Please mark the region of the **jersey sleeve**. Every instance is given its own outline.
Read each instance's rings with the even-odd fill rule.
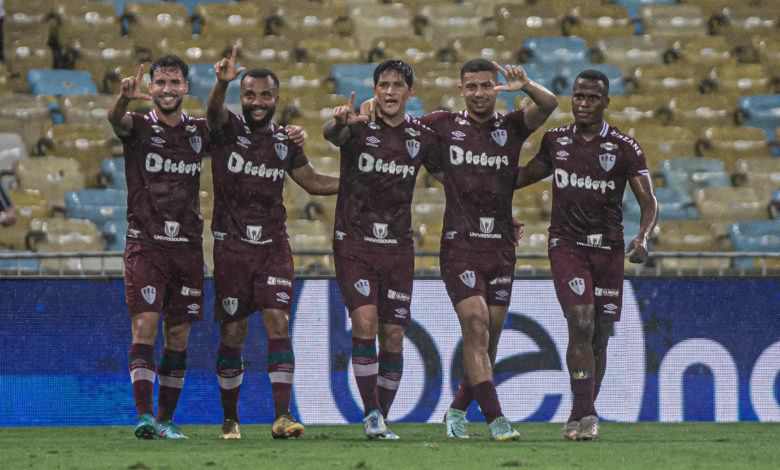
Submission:
[[[533,159],[535,159],[541,162],[548,167],[552,167],[552,161],[550,156],[550,152],[552,135],[549,131],[543,136],[540,146],[539,150]]]
[[[626,146],[629,157],[630,165],[628,179],[638,176],[649,176],[649,170],[647,166],[646,158],[644,152],[641,148],[637,142],[636,148]]]
[[[514,110],[505,115],[505,117],[517,130],[520,134],[526,137],[532,133],[533,131],[528,128],[525,122],[524,116],[527,108],[521,108],[523,109]]]
[[[304,166],[309,163],[309,159],[305,154],[302,147],[295,143],[290,140],[289,145],[289,150],[291,153],[291,158],[289,164],[289,170],[293,170]]]

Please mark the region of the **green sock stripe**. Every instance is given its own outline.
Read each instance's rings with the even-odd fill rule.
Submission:
[[[403,371],[403,363],[399,364],[387,363],[380,361],[379,362],[379,369],[382,369],[390,371],[401,372]]]
[[[131,354],[130,356],[129,354],[129,362],[132,362],[134,359],[141,358],[145,359],[148,362],[154,363],[154,358],[153,356],[139,355],[135,355]]]
[[[217,366],[222,367],[240,367],[243,363],[243,358],[239,358],[235,359],[225,358],[219,355],[217,357]]]
[[[166,368],[170,370],[177,370],[186,369],[186,361],[176,361],[166,357],[162,357],[160,360],[159,367]]]
[[[369,348],[361,348],[353,347],[352,350],[352,356],[374,356],[378,353],[376,353],[376,349],[375,347]]]
[[[290,362],[294,362],[294,355],[292,350],[287,350],[289,351],[284,351],[276,353],[268,353],[268,364],[275,363]]]

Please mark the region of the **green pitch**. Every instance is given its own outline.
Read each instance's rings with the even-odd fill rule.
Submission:
[[[3,469],[39,468],[44,469],[196,469],[203,468],[378,469],[406,470],[411,469],[563,468],[698,469],[751,469],[777,468],[779,423],[694,423],[672,424],[646,423],[631,424],[602,423],[600,442],[563,442],[560,437],[561,425],[546,423],[519,423],[515,425],[523,438],[514,442],[491,442],[485,425],[481,423],[469,424],[470,441],[447,440],[442,425],[392,423],[391,429],[402,437],[401,442],[369,441],[362,434],[362,425],[307,426],[304,437],[298,440],[271,440],[270,425],[242,425],[243,440],[237,441],[219,441],[220,427],[215,425],[184,425],[181,430],[191,438],[186,441],[138,441],[133,436],[133,427],[42,427],[0,428],[1,465]]]

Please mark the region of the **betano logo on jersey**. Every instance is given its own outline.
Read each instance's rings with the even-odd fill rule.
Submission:
[[[506,155],[498,156],[489,156],[485,153],[475,154],[470,150],[466,151],[462,148],[456,145],[450,145],[449,151],[450,161],[453,165],[457,166],[464,163],[474,165],[486,167],[494,167],[498,170],[500,170],[502,165],[505,166],[509,166],[508,158]]]
[[[164,158],[160,155],[156,153],[151,152],[147,154],[145,162],[145,169],[151,173],[157,173],[162,171],[166,173],[177,174],[186,174],[192,176],[198,176],[202,167],[202,162],[192,163],[187,163],[183,161],[175,162],[168,158]]]
[[[600,190],[602,194],[605,194],[607,189],[614,190],[615,188],[615,183],[611,180],[602,180],[592,179],[590,175],[584,176],[586,177],[579,176],[575,173],[570,174],[566,171],[560,168],[556,168],[554,174],[554,179],[557,188],[564,189],[568,187],[589,189],[596,190]]]
[[[399,175],[405,178],[408,176],[414,176],[416,171],[415,166],[403,164],[398,164],[394,161],[386,162],[381,159],[376,159],[369,153],[364,152],[360,154],[358,161],[358,168],[365,173],[375,172],[393,175]]]
[[[236,152],[232,152],[227,163],[228,170],[233,173],[243,173],[250,176],[255,176],[262,178],[270,179],[274,182],[279,181],[283,181],[285,170],[277,168],[266,167],[265,163],[258,166],[253,164],[251,161],[245,161],[243,157]]]

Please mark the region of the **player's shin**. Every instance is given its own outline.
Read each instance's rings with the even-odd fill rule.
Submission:
[[[376,344],[374,339],[367,339],[352,337],[352,357],[351,359],[356,382],[364,405],[364,414],[368,415],[371,411],[379,409],[377,390],[378,362],[376,350]]]
[[[129,368],[134,398],[137,410],[139,416],[146,414],[154,415],[153,398],[153,393],[156,370],[154,359],[154,345],[149,345],[136,343],[131,345],[129,352],[128,359]]]
[[[292,343],[290,338],[279,338],[277,339],[270,339],[268,343],[268,353],[267,368],[271,385],[274,403],[275,417],[289,412],[289,407],[291,400],[293,377],[295,366],[294,356],[292,348]]]
[[[175,351],[164,348],[158,371],[159,391],[157,421],[160,422],[169,420],[173,420],[173,415],[177,406],[183,385],[186,373],[186,364],[187,350]]]
[[[379,350],[379,364],[377,382],[377,389],[379,405],[381,412],[386,420],[397,392],[403,372],[403,352],[392,352]]]
[[[230,347],[221,342],[218,349],[216,367],[216,371],[219,387],[224,419],[239,422],[238,407],[239,398],[244,372],[241,347]]]

